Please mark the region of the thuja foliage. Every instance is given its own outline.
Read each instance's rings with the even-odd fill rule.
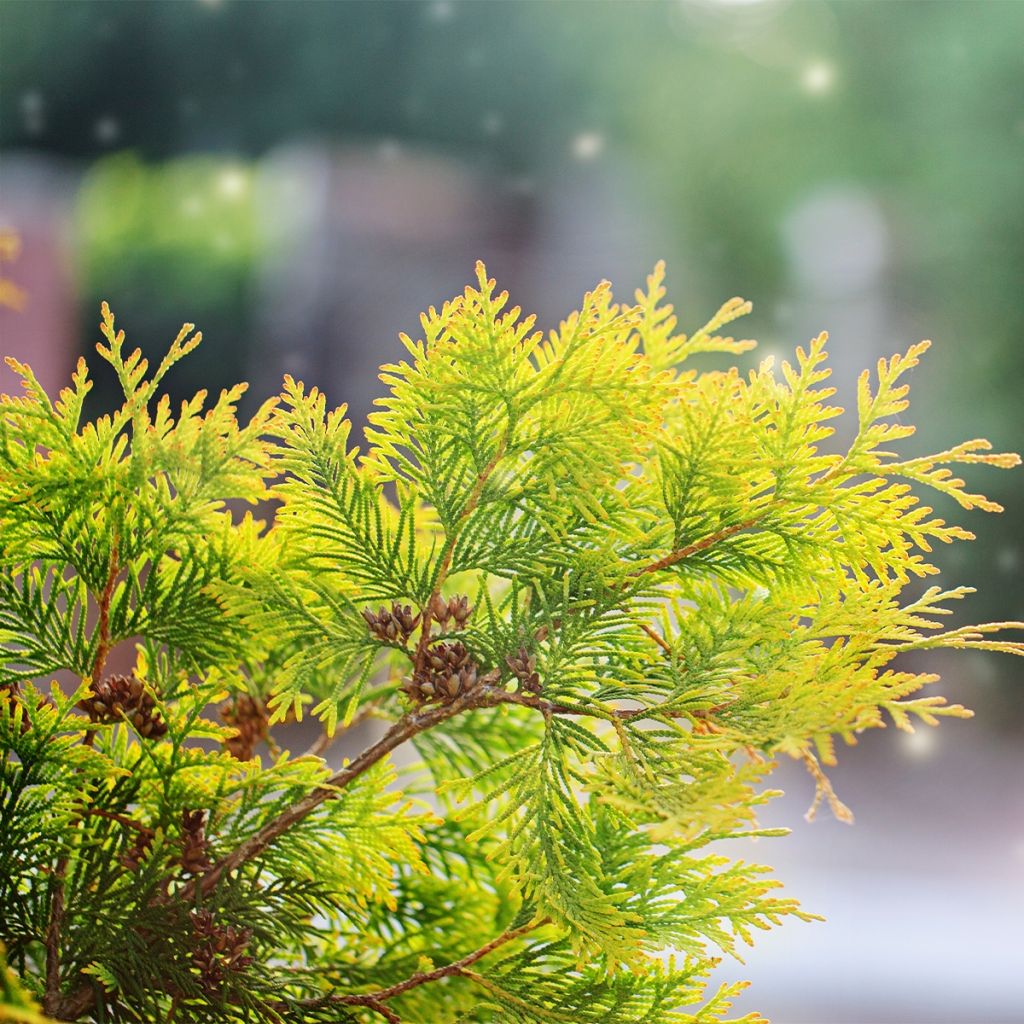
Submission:
[[[65,1020],[217,1022],[708,1022],[727,1014],[738,984],[703,992],[709,969],[761,930],[802,912],[762,868],[717,853],[721,839],[779,834],[756,824],[773,760],[784,754],[806,762],[820,799],[848,818],[826,779],[835,744],[890,721],[900,730],[969,712],[919,691],[936,680],[897,656],[940,646],[1023,652],[1021,645],[989,636],[1008,623],[942,630],[940,620],[969,589],[924,588],[932,545],[971,537],[918,502],[915,489],[932,488],[967,508],[999,509],[953,475],[954,464],[1016,465],[976,440],[932,456],[902,458],[892,447],[909,434],[905,378],[928,345],[921,343],[860,378],[855,439],[842,451],[821,447],[833,431],[824,334],[782,367],[695,373],[685,363],[695,353],[741,354],[754,344],[717,333],[750,307],[733,299],[694,335],[679,335],[658,267],[632,305],[617,305],[603,283],[553,332],[537,331],[479,269],[477,285],[422,318],[422,340],[403,337],[407,359],[382,369],[388,389],[358,449],[343,411],[292,379],[245,424],[235,417],[241,385],[208,406],[202,393],[174,412],[160,388],[166,373],[200,341],[187,324],[153,373],[103,308],[99,354],[118,377],[125,401],[113,414],[82,422],[90,381],[84,360],[56,400],[47,396],[28,367],[11,360],[25,393],[0,399],[0,900],[10,1012]],[[379,737],[333,773],[322,755],[333,738],[372,716]],[[273,724],[313,714],[324,732],[308,753],[278,750]],[[135,649],[134,672],[112,675],[107,662],[120,644]],[[390,753],[408,742],[418,754],[412,767],[396,768]]]

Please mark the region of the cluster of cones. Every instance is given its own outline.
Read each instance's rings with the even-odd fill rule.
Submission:
[[[199,971],[199,984],[208,995],[218,995],[227,974],[242,972],[254,962],[254,958],[246,954],[253,930],[247,928],[237,929],[232,926],[218,925],[210,911],[203,909],[190,912],[194,944],[191,955],[192,964]]]
[[[205,836],[205,811],[183,809],[182,814],[180,846],[181,852],[177,859],[183,875],[200,875],[211,869],[213,865],[210,855],[209,843]],[[125,822],[134,826],[135,838],[132,844],[120,857],[120,863],[129,870],[134,871],[138,869],[154,842],[155,834],[153,830],[137,823]]]
[[[463,630],[474,610],[469,606],[468,599],[465,595],[458,595],[445,600],[440,594],[434,593],[429,605],[432,618],[443,632],[448,631],[449,625],[453,624],[456,630]]]
[[[235,758],[243,761],[250,760],[254,755],[256,745],[267,738],[269,731],[269,717],[267,708],[265,703],[246,694],[240,694],[232,701],[221,707],[220,712],[223,721],[237,730],[237,734],[224,741],[225,749]]]
[[[539,674],[536,670],[537,661],[536,656],[529,653],[525,647],[520,647],[516,653],[505,657],[506,663],[518,680],[520,685],[520,690],[540,695],[542,687]]]
[[[375,638],[384,643],[404,645],[419,623],[421,617],[418,613],[414,615],[410,606],[401,606],[395,603],[390,610],[382,606],[376,614],[367,609],[363,610],[362,614],[367,623],[370,632]]]
[[[463,644],[457,641],[436,643],[427,649],[421,666],[403,685],[404,692],[416,703],[451,702],[478,685],[478,667]]]
[[[92,695],[83,699],[79,706],[88,713],[91,720],[98,723],[114,723],[128,719],[142,738],[159,739],[167,733],[167,726],[156,710],[154,697],[147,689],[143,681],[136,676],[112,675],[94,684]]]
[[[381,606],[376,613],[366,608],[361,613],[372,636],[383,643],[404,646],[421,622],[421,613],[414,613],[411,606],[394,603],[390,609]],[[446,599],[435,593],[429,604],[431,622],[437,624],[441,632],[447,632],[452,625],[457,630],[464,629],[473,611],[465,594]]]
[[[430,637],[425,651],[417,651],[415,671],[402,685],[403,692],[417,705],[432,703],[449,703],[477,687],[481,682],[480,667],[462,642],[440,640],[435,634]],[[411,606],[394,603],[390,609],[382,607],[375,613],[366,608],[362,613],[371,635],[381,642],[404,648],[424,617],[421,613],[414,613]],[[429,621],[437,624],[442,635],[451,628],[460,631],[465,628],[473,612],[465,595],[457,595],[446,599],[436,592],[428,603]],[[540,694],[542,687],[535,656],[522,646],[514,654],[506,657],[505,662],[519,682],[519,691]],[[548,631],[544,627],[537,639],[541,641]]]
[[[202,809],[192,810],[182,809],[182,833],[181,837],[182,851],[180,858],[182,872],[186,874],[199,875],[211,869],[213,865],[209,855],[209,845],[205,835],[205,813]]]

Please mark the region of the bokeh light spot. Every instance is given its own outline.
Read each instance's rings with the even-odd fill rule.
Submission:
[[[574,158],[581,161],[589,161],[595,159],[602,153],[605,143],[604,135],[595,131],[587,131],[576,135],[572,141],[571,148]]]
[[[94,125],[94,134],[97,141],[106,145],[112,144],[120,138],[121,134],[121,126],[117,119],[110,115],[106,115],[99,118]]]
[[[905,753],[909,756],[918,759],[923,759],[932,755],[936,750],[938,742],[935,728],[919,726],[911,733],[905,732],[901,734],[902,745]]]
[[[227,168],[218,174],[217,183],[217,189],[221,196],[227,199],[240,199],[249,189],[249,179],[246,173],[240,168]]]
[[[803,90],[807,93],[814,96],[824,96],[833,90],[836,79],[836,71],[834,65],[829,62],[819,60],[808,64],[802,71],[800,80]]]

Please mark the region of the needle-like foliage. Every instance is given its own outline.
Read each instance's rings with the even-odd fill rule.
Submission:
[[[82,422],[90,382],[84,360],[54,401],[26,366],[9,359],[25,392],[0,399],[0,935],[8,965],[1,977],[12,1018],[111,1021],[475,1024],[664,1024],[721,1020],[740,985],[703,994],[711,967],[787,916],[807,917],[762,868],[723,856],[719,840],[782,834],[756,822],[774,760],[786,754],[808,765],[818,802],[849,818],[825,775],[835,744],[890,721],[901,730],[970,713],[920,690],[936,680],[900,654],[941,646],[1023,652],[999,633],[1017,622],[942,629],[941,620],[970,589],[921,588],[933,545],[971,537],[918,501],[928,488],[966,508],[999,509],[955,476],[956,465],[1018,463],[975,440],[930,457],[902,457],[892,447],[908,436],[906,377],[928,345],[922,342],[859,380],[856,436],[845,450],[828,444],[836,418],[822,334],[780,369],[694,371],[685,362],[698,352],[737,356],[754,345],[718,333],[750,306],[734,299],[693,336],[679,335],[658,267],[632,305],[617,305],[603,283],[554,331],[540,332],[479,269],[476,285],[423,317],[421,339],[402,338],[407,358],[381,371],[388,388],[358,450],[343,409],[328,411],[323,394],[292,380],[245,425],[235,418],[241,385],[208,406],[202,393],[173,413],[160,382],[200,340],[187,324],[153,374],[104,306],[99,353],[120,380],[125,401],[113,414]],[[323,736],[302,756],[277,749],[274,724],[307,714],[321,720]],[[336,735],[369,720],[377,738],[333,773],[322,755]],[[135,671],[112,675],[108,656],[120,645],[135,645]],[[409,742],[420,760],[399,772],[389,755]],[[263,508],[271,524],[239,511],[246,503]]]

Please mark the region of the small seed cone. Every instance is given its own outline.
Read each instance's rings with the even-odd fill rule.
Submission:
[[[79,706],[88,713],[92,721],[102,723],[116,722],[126,720],[130,722],[142,738],[159,739],[167,733],[167,726],[156,710],[154,697],[147,690],[143,681],[136,676],[111,675],[93,685],[93,695],[84,699]]]
[[[198,970],[200,985],[208,995],[218,995],[228,973],[239,973],[254,963],[254,958],[245,954],[252,935],[250,928],[237,929],[232,926],[218,926],[209,910],[198,910],[191,913],[193,936],[192,964]]]
[[[459,642],[438,642],[428,649],[421,668],[403,687],[405,693],[416,703],[449,702],[478,686],[478,667],[463,644]]]
[[[205,837],[205,812],[201,810],[182,810],[182,834],[181,838],[182,852],[179,861],[184,874],[200,875],[211,869],[213,865],[209,855],[209,844]]]
[[[361,613],[366,622],[371,635],[383,643],[404,645],[419,623],[421,617],[419,613],[413,614],[412,606],[395,604],[389,609],[382,607],[375,613],[365,608]]]
[[[137,871],[145,856],[151,847],[155,837],[154,830],[147,828],[135,830],[135,838],[132,844],[119,858],[121,864],[130,871]]]
[[[250,760],[254,755],[256,745],[267,738],[269,731],[269,715],[264,702],[243,694],[221,707],[220,713],[223,721],[237,730],[237,735],[224,741],[225,749],[235,758],[242,761]]]
[[[536,656],[529,653],[524,647],[520,647],[516,654],[507,656],[505,661],[520,683],[520,690],[536,694],[540,693],[542,688],[539,674],[536,670]]]

